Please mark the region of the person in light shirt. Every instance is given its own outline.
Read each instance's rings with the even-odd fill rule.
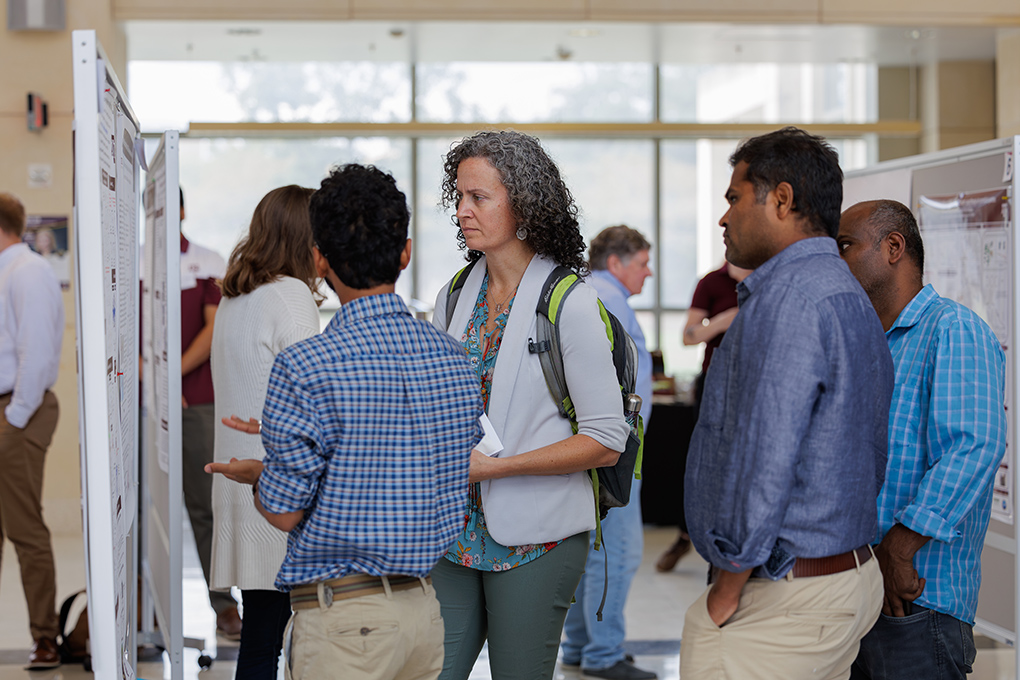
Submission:
[[[10,193],[0,193],[0,472],[0,534],[11,541],[17,553],[28,610],[33,645],[29,657],[28,669],[47,669],[61,665],[56,640],[59,630],[55,605],[56,593],[55,569],[50,534],[42,515],[42,492],[45,457],[58,420],[59,408],[56,396],[50,390],[57,378],[64,325],[64,312],[60,286],[53,271],[45,259],[21,241],[25,226],[25,211],[20,201]]]

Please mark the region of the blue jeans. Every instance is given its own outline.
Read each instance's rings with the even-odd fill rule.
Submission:
[[[911,615],[900,618],[889,617],[883,614],[870,632],[863,638],[858,656],[851,670],[851,680],[962,680],[971,672],[976,653],[973,638],[972,626],[947,614],[941,613],[913,604]]]
[[[631,582],[641,562],[643,551],[643,529],[640,504],[640,480],[634,480],[629,504],[622,508],[611,509],[602,524],[603,546],[599,552],[594,550],[594,531],[592,532],[585,572],[575,592],[575,602],[568,612],[564,628],[565,639],[561,644],[564,663],[580,665],[588,669],[604,669],[612,666],[626,656],[623,645],[625,635],[624,608]],[[606,556],[608,556],[608,590],[601,622],[596,618],[605,582]]]

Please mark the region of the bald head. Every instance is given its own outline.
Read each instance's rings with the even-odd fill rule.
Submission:
[[[888,200],[879,200],[856,204],[842,213],[837,240],[839,252],[868,295],[883,321],[892,322],[905,305],[921,288],[924,255],[923,245],[916,221],[908,208],[899,202]]]

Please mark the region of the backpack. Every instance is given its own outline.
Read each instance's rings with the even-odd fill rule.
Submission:
[[[627,400],[635,392],[638,361],[636,345],[621,323],[599,300],[598,305],[610,344],[625,412],[631,425],[625,449],[614,466],[589,469],[597,507],[595,549],[599,550],[602,543],[601,522],[611,508],[626,506],[629,502],[633,478],[640,479],[644,432],[640,414],[627,409]],[[559,313],[566,298],[582,280],[577,274],[564,266],[557,266],[544,283],[536,310],[537,318],[536,339],[529,338],[529,352],[539,356],[547,386],[561,416],[570,420],[573,432],[577,433],[576,414],[566,385],[560,340]],[[466,278],[477,262],[476,260],[460,270],[451,280],[447,290],[446,325],[448,329]],[[597,620],[601,621],[608,585],[607,575],[602,600],[597,615]]]
[[[81,590],[65,598],[60,608],[58,625],[60,634],[60,641],[58,645],[58,650],[62,663],[82,663],[86,665],[86,670],[90,670],[90,662],[88,650],[89,631],[86,590]],[[80,612],[73,628],[68,632],[67,625],[73,607],[80,596],[86,598],[86,605]]]

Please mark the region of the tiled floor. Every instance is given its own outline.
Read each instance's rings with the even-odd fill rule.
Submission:
[[[687,555],[670,574],[658,574],[653,567],[656,557],[675,537],[672,529],[647,527],[644,562],[633,585],[627,607],[628,647],[635,655],[638,666],[657,672],[662,680],[679,679],[678,651],[684,611],[700,594],[704,587],[705,563],[695,554]],[[18,575],[16,555],[8,542],[4,547],[2,562],[5,567],[0,574],[0,680],[73,680],[93,677],[79,666],[66,666],[54,671],[29,672],[22,669],[31,640],[27,630],[27,615]],[[233,677],[234,663],[226,659],[237,651],[222,640],[223,649],[218,649],[214,632],[215,620],[207,600],[197,557],[192,548],[185,553],[184,610],[184,631],[186,636],[206,638],[208,653],[221,656],[208,671],[199,672],[198,650],[186,650],[184,667],[186,679],[225,680]],[[84,585],[81,537],[56,536],[54,540],[58,573],[58,595],[61,599]],[[990,640],[984,640],[971,680],[1017,680],[1014,650],[993,645]],[[159,662],[142,662],[138,668],[138,678],[152,680],[168,676]],[[489,680],[484,650],[470,680]],[[576,670],[557,668],[556,680],[573,680],[584,677]]]

